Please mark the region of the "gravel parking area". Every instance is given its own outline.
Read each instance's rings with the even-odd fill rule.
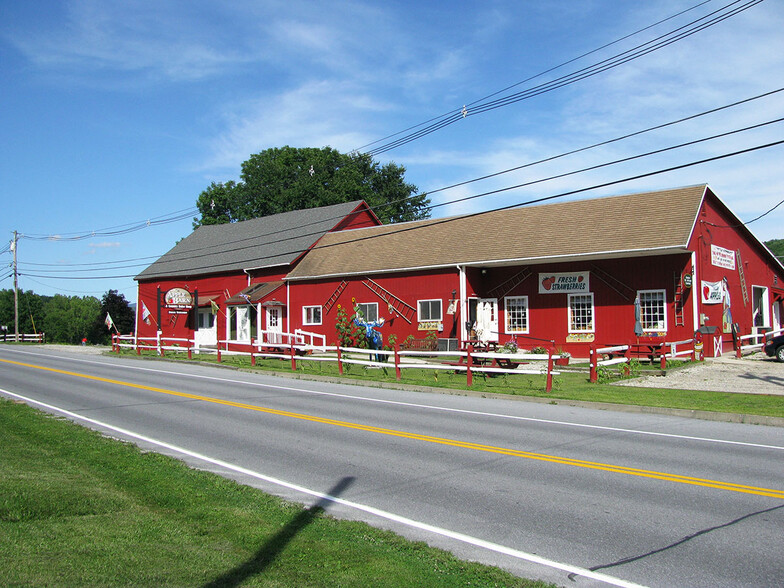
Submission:
[[[702,390],[758,394],[771,394],[784,395],[784,364],[766,356],[760,352],[738,359],[728,354],[721,358],[711,358],[702,363],[676,370],[670,370],[666,376],[646,376],[617,383],[621,385],[678,389]]]

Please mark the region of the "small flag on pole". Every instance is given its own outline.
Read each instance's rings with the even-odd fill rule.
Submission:
[[[115,325],[109,313],[107,311],[107,315],[104,322],[108,329],[111,330],[113,327],[116,331],[117,330]]]
[[[211,306],[211,310],[213,315],[217,315],[219,311],[219,307],[218,306],[213,299],[210,302]]]
[[[151,314],[149,310],[146,306],[144,302],[142,300],[142,318],[144,322],[148,325],[152,324],[151,323]]]

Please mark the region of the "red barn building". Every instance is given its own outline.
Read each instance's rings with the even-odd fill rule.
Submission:
[[[235,223],[201,226],[136,277],[138,283],[137,326],[136,332],[139,337],[154,338],[158,330],[163,337],[195,340],[198,346],[215,346],[218,340],[250,344],[252,339],[257,340],[259,330],[281,333],[290,331],[288,290],[283,280],[305,253],[326,233],[382,224],[364,202],[356,201],[331,206],[284,213]]]
[[[361,216],[350,216],[321,233],[282,265],[265,264],[261,269],[234,266],[232,271],[216,272],[207,259],[192,263],[204,273],[188,273],[187,287],[199,286],[199,304],[206,308],[201,288],[229,316],[226,327],[217,326],[222,338],[234,341],[241,329],[232,327],[232,316],[252,316],[248,329],[260,331],[273,299],[278,302],[285,331],[301,330],[324,335],[328,343],[335,342],[337,306],[361,309],[366,320],[386,319],[380,330],[386,342],[393,333],[399,342],[412,335],[418,339],[434,332],[443,347],[456,347],[471,338],[504,343],[512,339],[527,349],[547,340],[578,357],[587,357],[590,345],[622,344],[638,340],[678,341],[693,338],[695,331],[703,330],[707,356],[731,350],[734,323],[741,334],[781,328],[784,268],[706,185],[669,190],[567,202],[383,226],[363,207]],[[154,301],[156,281],[149,272],[167,256],[140,275],[140,301]],[[161,290],[183,285],[182,279],[169,276],[159,283]],[[218,248],[227,253],[233,238],[226,232]],[[258,293],[244,291],[251,300],[242,300],[242,289],[260,284]],[[272,255],[261,248],[255,255],[265,259]]]

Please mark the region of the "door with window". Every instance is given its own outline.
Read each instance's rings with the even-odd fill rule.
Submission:
[[[498,342],[499,338],[498,307],[498,302],[496,298],[487,298],[483,299],[473,299],[469,300],[469,315],[473,320],[473,329],[476,335],[477,339],[483,342]]]
[[[283,344],[282,329],[282,307],[278,306],[268,306],[266,309],[266,335],[265,339],[268,344]]]
[[[217,345],[217,328],[215,320],[215,316],[209,308],[199,309],[197,317],[198,325],[194,338],[196,347],[213,346]]]

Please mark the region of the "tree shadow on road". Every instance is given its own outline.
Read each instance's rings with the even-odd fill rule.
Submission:
[[[337,497],[343,492],[354,482],[355,478],[349,476],[342,479],[312,506],[303,510],[280,530],[277,534],[269,539],[250,559],[219,577],[204,585],[204,588],[227,588],[239,586],[247,579],[264,571],[280,554],[296,535],[306,527],[333,502],[331,498]]]

